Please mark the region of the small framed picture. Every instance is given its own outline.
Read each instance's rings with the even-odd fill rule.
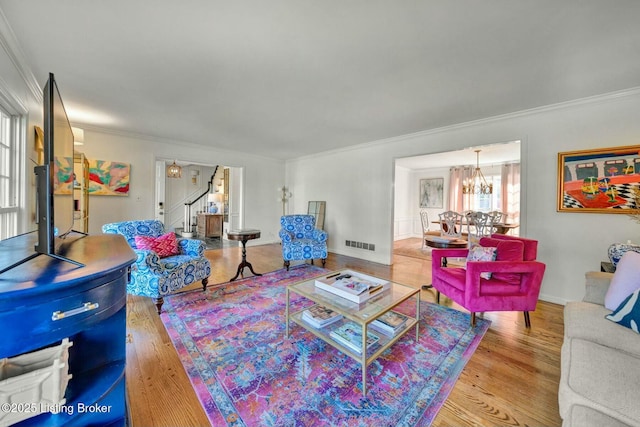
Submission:
[[[640,208],[637,204],[636,199],[640,186],[640,145],[635,145],[558,153],[558,172],[557,211],[562,212],[614,213],[630,214],[631,210]]]
[[[419,185],[419,208],[443,208],[443,194],[444,178],[430,178],[426,179],[421,179]]]

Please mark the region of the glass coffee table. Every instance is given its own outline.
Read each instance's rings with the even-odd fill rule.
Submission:
[[[367,391],[366,378],[367,366],[411,329],[415,326],[415,339],[417,344],[419,336],[420,290],[396,283],[390,282],[390,288],[359,304],[319,288],[315,287],[315,279],[335,276],[337,272],[331,272],[315,278],[290,285],[286,289],[286,337],[289,337],[289,325],[291,320],[335,348],[360,363],[362,368],[362,389],[364,397]],[[316,328],[303,319],[303,312],[311,307],[306,307],[302,310],[292,313],[290,309],[290,296],[292,292],[312,301],[317,305],[322,306],[342,315],[342,319],[321,328]],[[415,317],[407,316],[408,318],[402,327],[390,336],[370,329],[370,323],[412,297],[416,297],[416,306]],[[359,347],[362,351],[358,352],[339,342],[331,336],[331,333],[350,321],[361,327],[362,342]],[[368,352],[366,340],[369,332],[373,332],[378,338],[376,344]]]

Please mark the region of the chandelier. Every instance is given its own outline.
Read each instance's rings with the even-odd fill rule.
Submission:
[[[479,152],[482,150],[475,150],[477,159],[476,167],[470,179],[465,179],[463,183],[463,194],[486,194],[484,195],[492,194],[493,190],[493,185],[488,183],[487,182],[479,167]]]
[[[167,167],[167,177],[172,178],[181,178],[182,169],[179,165],[175,164],[175,159],[173,163]]]

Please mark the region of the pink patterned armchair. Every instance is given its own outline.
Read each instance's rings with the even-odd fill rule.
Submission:
[[[465,268],[455,266],[443,267],[443,257],[467,257],[470,249],[432,249],[432,283],[437,292],[437,300],[439,304],[440,292],[471,312],[471,324],[475,326],[475,313],[489,311],[524,311],[525,327],[530,328],[529,311],[535,310],[546,265],[537,261],[537,240],[499,234],[494,234],[490,237],[485,237],[480,240],[481,247],[496,247],[496,261],[467,261]],[[491,272],[490,279],[480,278],[483,272]]]

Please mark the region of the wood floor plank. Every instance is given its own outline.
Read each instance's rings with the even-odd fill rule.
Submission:
[[[433,426],[557,426],[562,423],[558,412],[557,393],[560,371],[560,349],[563,337],[563,307],[555,304],[540,302],[536,311],[531,313],[532,328],[526,330],[522,313],[484,313],[484,317],[492,321],[492,325],[460,376],[449,397],[433,422]],[[127,331],[133,341],[127,344],[127,383],[132,426],[205,426],[209,423],[167,333],[150,299],[128,296]],[[417,288],[431,282],[431,262],[427,251],[413,251],[417,256],[394,256],[394,264],[390,266],[332,254],[327,258],[326,269],[350,268]],[[235,275],[241,256],[241,248],[224,248],[205,252],[212,265],[212,274],[209,281],[210,287],[226,282]],[[263,273],[282,268],[281,248],[279,244],[247,246],[247,258],[256,272]],[[407,239],[396,243],[396,247],[409,246],[420,248],[420,239]],[[421,291],[421,299],[435,303],[435,291]],[[465,310],[445,299],[444,304],[456,309]],[[188,290],[202,288],[197,284],[193,284]]]

